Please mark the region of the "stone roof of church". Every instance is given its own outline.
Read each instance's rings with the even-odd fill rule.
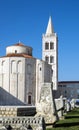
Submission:
[[[32,48],[32,47],[24,45],[22,42],[19,42],[15,44],[12,46],[16,46],[27,47]]]
[[[22,43],[17,43],[15,44],[13,45],[15,46],[26,46]]]
[[[31,55],[24,53],[9,53],[4,56],[1,57],[21,57],[28,58],[32,58],[37,59],[35,58]],[[19,42],[11,46],[19,46],[23,47],[27,47],[29,46],[25,46],[23,43]],[[30,48],[32,48],[31,46]]]

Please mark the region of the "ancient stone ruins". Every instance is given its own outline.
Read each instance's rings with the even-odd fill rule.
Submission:
[[[47,126],[51,126],[51,124],[53,128],[53,126],[59,119],[63,119],[63,115],[69,111],[74,108],[74,99],[71,104],[70,106],[69,102],[68,102],[65,97],[65,100],[62,96],[58,99],[54,99],[53,94],[53,88],[52,84],[48,83],[43,83],[45,84],[42,84],[41,92],[39,101],[36,106],[37,107],[33,106],[0,106],[0,130],[45,130]]]

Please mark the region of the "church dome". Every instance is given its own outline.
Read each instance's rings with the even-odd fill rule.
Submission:
[[[11,46],[8,46],[6,49],[6,55],[11,54],[26,54],[32,56],[32,48],[24,45],[23,43],[17,43]]]

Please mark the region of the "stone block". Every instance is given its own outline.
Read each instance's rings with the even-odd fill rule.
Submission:
[[[45,84],[42,84],[40,95],[40,98],[39,103],[36,104],[36,109],[37,113],[36,116],[40,116],[44,117],[46,125],[47,124],[54,124],[58,119],[57,113],[55,105],[55,103],[52,92],[53,90],[52,84],[48,83],[43,83]]]
[[[56,99],[55,100],[56,108],[59,119],[62,119],[64,106],[63,97],[61,95],[60,98]]]

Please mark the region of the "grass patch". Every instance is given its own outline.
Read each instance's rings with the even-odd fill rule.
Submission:
[[[63,120],[61,120],[56,123],[54,128],[47,128],[47,130],[65,130],[63,129],[68,130],[79,130],[79,109],[77,108],[76,108],[70,112],[67,113],[67,115],[65,115],[65,119]]]

